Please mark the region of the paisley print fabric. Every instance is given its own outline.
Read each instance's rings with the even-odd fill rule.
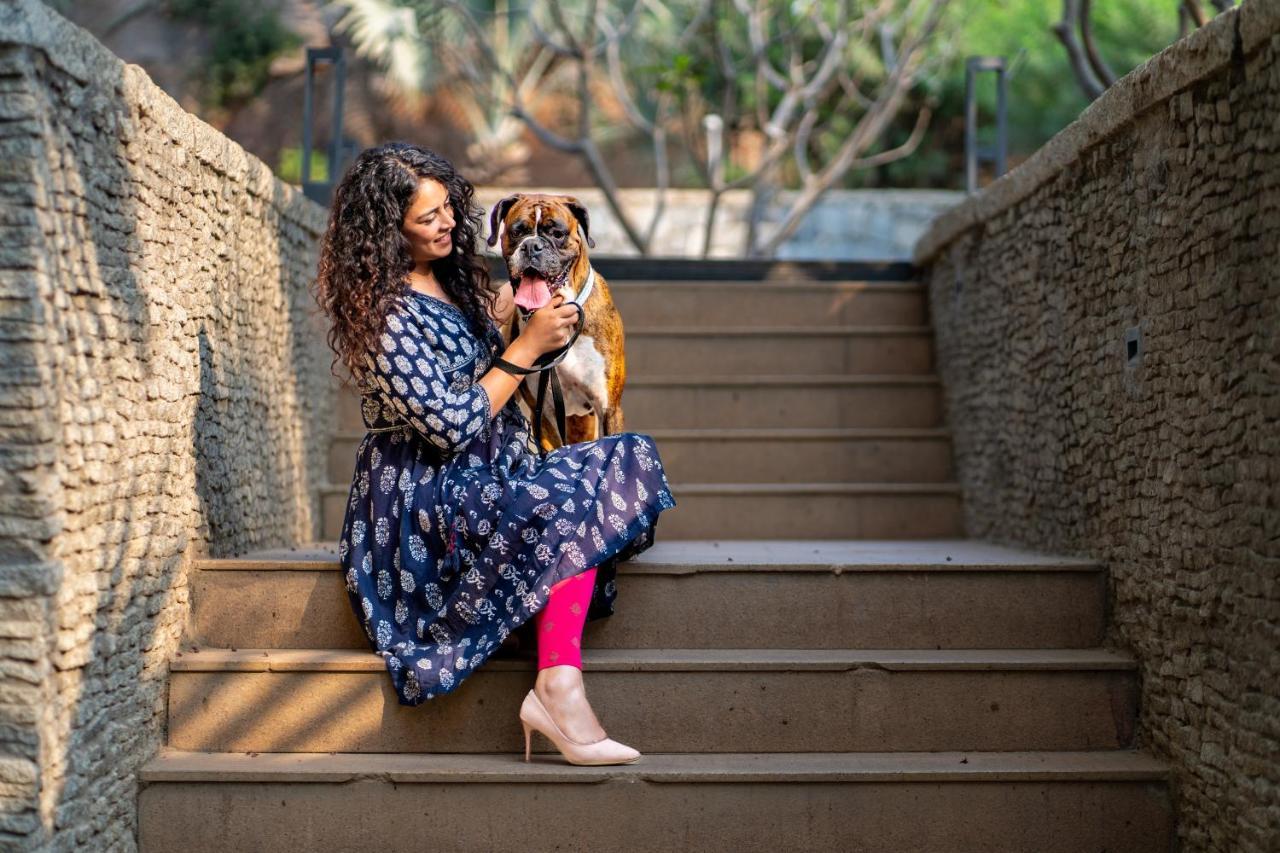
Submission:
[[[612,615],[616,596],[616,565],[653,545],[659,512],[676,506],[653,438],[630,431],[561,447],[540,457],[531,439],[531,426],[513,396],[492,419],[489,395],[479,382],[503,347],[500,331],[489,321],[482,341],[473,334],[462,310],[442,300],[407,288],[388,317],[386,331],[366,355],[361,417],[368,432],[359,445],[338,548],[351,605],[374,651],[383,657],[401,705],[413,705],[453,691],[516,629],[545,607],[552,585],[596,566],[587,621]]]

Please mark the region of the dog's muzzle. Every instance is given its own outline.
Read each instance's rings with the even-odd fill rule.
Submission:
[[[562,259],[557,248],[542,236],[530,236],[523,240],[512,254],[508,264],[516,304],[525,316],[549,303],[555,291],[564,286],[571,266]]]

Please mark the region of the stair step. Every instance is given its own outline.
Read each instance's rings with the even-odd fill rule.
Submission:
[[[906,259],[873,259],[851,260],[826,259],[812,260],[765,258],[708,258],[681,256],[659,256],[611,255],[595,252],[591,259],[592,265],[611,282],[651,280],[668,281],[739,281],[751,284],[766,284],[776,282],[909,281],[919,271]],[[506,275],[506,266],[500,257],[492,257],[493,276]]]
[[[625,327],[640,326],[816,324],[846,325],[869,324],[919,325],[927,321],[927,292],[918,282],[811,281],[807,282],[718,281],[610,281],[608,287]]]
[[[671,483],[671,491],[679,505],[660,521],[660,535],[668,539],[774,539],[929,538],[956,537],[963,534],[960,485],[953,483]]]
[[[962,536],[961,489],[956,483],[730,483],[670,484],[670,490],[678,505],[662,515],[658,523],[658,536],[665,540],[714,539],[860,539],[869,538],[932,539]],[[339,539],[351,485],[332,484],[320,488],[324,539]]]
[[[1136,710],[1136,664],[1131,656],[1103,649],[1009,650],[665,649],[584,649],[582,656],[593,707],[617,738],[656,752],[738,752],[751,747],[773,751],[1111,749],[1131,746]],[[529,657],[491,657],[452,693],[412,707],[399,705],[381,656],[368,651],[240,648],[177,653],[170,664],[169,745],[182,749],[217,751],[512,752],[523,742],[515,713],[532,680],[536,661]]]
[[[941,427],[941,388],[937,374],[861,374],[853,375],[705,374],[701,375],[629,376],[622,398],[626,430],[646,432],[670,428],[727,428]],[[338,393],[338,430],[364,430],[358,396],[349,390]]]
[[[693,368],[725,373],[845,374],[852,373],[891,374],[921,374],[933,371],[933,330],[927,326],[847,326],[705,326],[671,327],[627,325],[625,332],[627,374],[677,373]]]
[[[933,427],[941,425],[941,388],[936,374],[918,375],[900,374],[835,376],[759,374],[709,375],[629,376],[623,398],[626,429],[637,432],[663,428],[752,427]]]
[[[630,765],[574,766],[555,754],[534,753],[527,764],[522,756],[487,753],[336,753],[200,752],[164,747],[139,770],[143,783],[216,781],[227,782],[295,781],[312,783],[349,782],[368,776],[403,783],[493,783],[596,782],[626,777],[658,782],[1006,782],[1085,781],[1166,782],[1169,778],[1167,765],[1137,750],[1071,751],[853,752],[725,753],[646,753],[640,762]]]
[[[1105,572],[1096,560],[1048,555],[968,540],[866,541],[783,540],[663,541],[617,567],[618,606],[613,616],[585,624],[585,648],[748,648],[762,643],[781,648],[1066,648],[1095,646],[1103,640]],[[201,647],[368,649],[368,641],[352,612],[333,541],[295,549],[263,550],[232,559],[199,559],[191,581],[191,625],[186,640]],[[751,619],[723,619],[723,613],[750,613]]]
[[[396,853],[422,850],[425,827],[439,849],[529,850],[533,838],[553,839],[560,848],[627,853],[651,851],[910,850],[914,853],[955,853],[959,851],[1065,853],[1096,849],[1117,853],[1165,853],[1171,846],[1173,820],[1168,766],[1136,752],[888,752],[677,754],[645,753],[635,765],[570,766],[557,755],[537,755],[527,764],[519,753],[443,755],[322,753],[286,754],[200,753],[164,748],[140,769],[139,830],[142,853],[373,849]],[[406,818],[421,829],[406,832]]]
[[[669,481],[720,483],[727,478],[735,482],[764,483],[829,482],[943,482],[954,478],[950,432],[944,428],[884,428],[661,429],[648,431],[658,447]],[[332,484],[351,482],[358,446],[367,433],[360,430],[340,433],[331,444],[328,472]]]

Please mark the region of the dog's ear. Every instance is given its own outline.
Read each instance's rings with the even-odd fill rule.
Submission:
[[[594,248],[596,244],[589,234],[589,217],[585,207],[577,198],[570,196],[562,196],[563,203],[567,206],[578,221],[584,235],[590,248]]]
[[[518,193],[501,199],[492,210],[490,218],[490,234],[487,241],[488,246],[494,246],[498,240],[499,222],[504,219],[509,208],[522,196]]]

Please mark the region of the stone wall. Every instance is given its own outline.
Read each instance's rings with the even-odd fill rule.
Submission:
[[[1141,734],[1144,748],[1172,763],[1182,851],[1274,852],[1280,833],[1280,234],[1280,1],[1247,0],[1125,77],[1025,164],[940,218],[918,245],[915,258],[927,280],[948,424],[953,432],[968,536],[1103,559],[1109,565],[1111,617],[1108,644],[1129,649],[1141,660]]]
[[[318,515],[315,487],[322,479],[333,405],[324,327],[308,291],[326,213],[210,127],[180,109],[135,66],[123,64],[89,36],[34,0],[0,2],[0,454],[3,458],[0,530],[0,850],[135,850],[136,768],[163,743],[168,663],[187,616],[187,577],[193,558],[312,539]]]

